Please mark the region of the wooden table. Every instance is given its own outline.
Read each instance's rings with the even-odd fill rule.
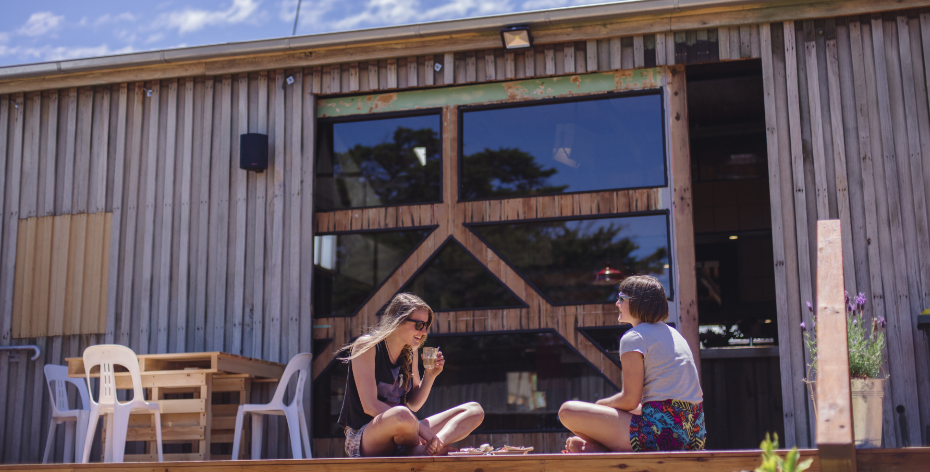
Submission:
[[[192,443],[192,453],[178,454],[164,454],[164,461],[211,460],[210,444],[233,442],[236,415],[239,405],[249,403],[251,384],[255,382],[278,382],[285,368],[283,364],[219,352],[200,353],[151,354],[138,356],[143,387],[146,391],[146,399],[158,401],[160,407],[163,444]],[[146,441],[147,454],[127,454],[123,460],[153,462],[157,460],[153,413],[131,415],[126,441]],[[82,358],[66,358],[70,377],[85,377],[85,369]],[[117,388],[128,390],[132,388],[128,371],[118,372],[115,377]],[[230,403],[213,403],[214,393],[238,393]],[[251,436],[244,424],[241,451],[249,451],[248,442]],[[229,456],[214,456],[213,459],[229,459]],[[99,376],[92,371],[91,377]]]

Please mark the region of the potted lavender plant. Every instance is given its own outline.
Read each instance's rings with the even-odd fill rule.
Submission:
[[[859,293],[851,303],[847,293],[846,300],[847,330],[854,432],[854,437],[857,448],[876,448],[881,446],[882,420],[882,403],[887,376],[883,375],[885,336],[884,329],[886,325],[885,319],[881,317],[870,320],[863,320],[863,312],[866,301],[865,293]],[[810,374],[807,383],[812,389],[811,394],[813,399],[813,379],[816,375],[817,361],[816,315],[810,302],[806,305],[813,316],[813,325],[809,329],[802,321],[801,328],[804,333],[805,343],[812,359],[809,369]]]

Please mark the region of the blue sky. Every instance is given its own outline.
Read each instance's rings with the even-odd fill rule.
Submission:
[[[290,36],[298,0],[154,0],[150,1],[102,0],[85,1],[61,0],[14,1],[5,0],[0,18],[0,66],[201,45]],[[297,35],[310,34],[454,19],[608,2],[601,0],[302,0]]]

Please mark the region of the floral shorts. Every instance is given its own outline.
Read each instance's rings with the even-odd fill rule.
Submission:
[[[706,433],[702,403],[692,403],[676,400],[649,401],[642,405],[642,415],[634,415],[631,420],[630,427],[630,438],[633,451],[679,451],[702,450],[704,446]]]
[[[345,428],[345,451],[346,457],[360,457],[361,441],[364,431],[368,424],[364,424],[359,430],[355,430],[347,426]]]
[[[346,457],[361,457],[361,443],[363,434],[368,425],[367,423],[359,429],[355,430],[347,426],[345,428],[345,451]],[[394,456],[403,456],[407,455],[407,449],[403,446],[398,445],[394,452]]]

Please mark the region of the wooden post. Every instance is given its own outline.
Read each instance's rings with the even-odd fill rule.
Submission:
[[[676,259],[678,276],[679,322],[678,330],[687,341],[692,351],[697,371],[701,373],[697,302],[697,284],[696,280],[691,182],[691,161],[690,157],[685,72],[684,66],[668,67],[669,75],[668,95],[669,99],[669,118],[670,125],[672,181],[673,186],[672,203],[677,253]]]
[[[816,394],[817,406],[816,441],[820,459],[821,470],[825,472],[856,472],[856,455],[853,432],[846,317],[845,310],[841,228],[841,220],[819,220],[817,231],[818,244],[817,277],[817,317],[818,369]]]

